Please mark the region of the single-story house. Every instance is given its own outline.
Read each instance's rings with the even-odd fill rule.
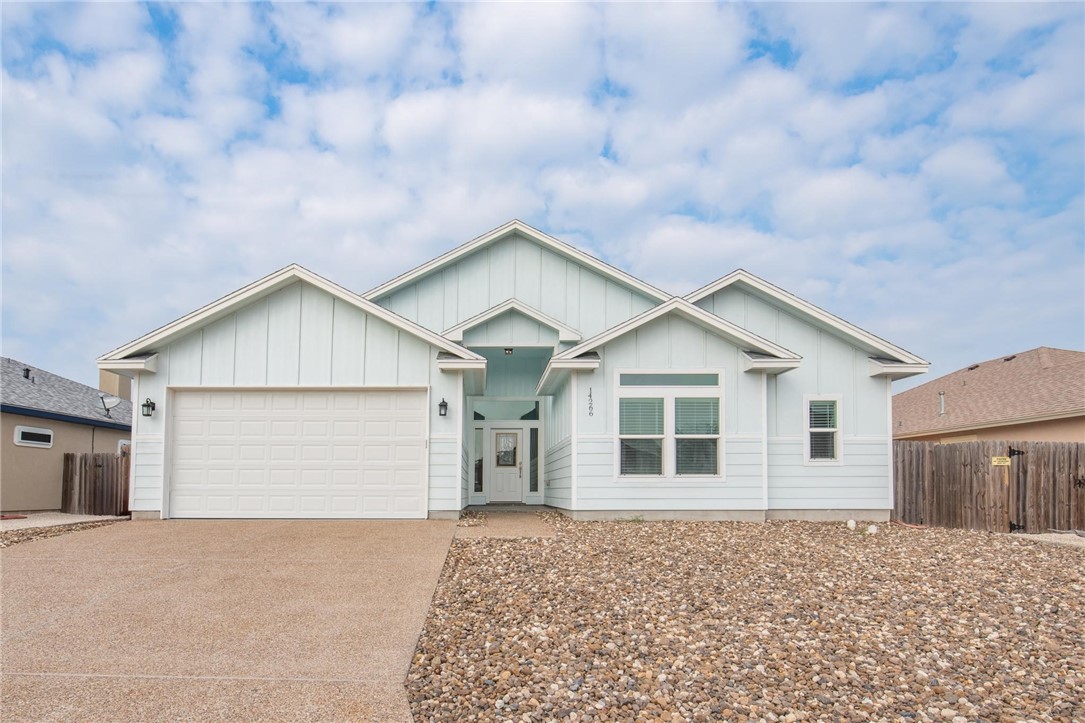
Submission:
[[[895,395],[893,401],[893,436],[897,439],[946,443],[992,440],[1001,441],[1074,442],[1085,443],[1085,352],[1045,347],[1041,347],[974,364]]]
[[[5,512],[51,510],[60,509],[62,503],[63,461],[65,453],[117,452],[131,437],[132,406],[130,402],[108,395],[88,386],[10,358],[0,358],[0,510]]]
[[[621,517],[886,519],[891,507],[891,380],[925,372],[928,362],[742,270],[682,297],[674,296],[519,221],[512,221],[361,295],[293,264],[100,357],[100,368],[134,377],[136,413],[130,509],[137,518],[454,518],[468,505],[509,504],[549,505],[577,517]]]

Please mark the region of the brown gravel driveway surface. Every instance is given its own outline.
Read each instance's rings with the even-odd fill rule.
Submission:
[[[882,526],[873,536],[834,523],[574,522],[556,516],[556,539],[455,539],[407,680],[415,720],[771,720],[1085,721],[1085,550],[1010,536],[965,531]]]
[[[403,681],[453,534],[454,521],[173,521],[126,522],[0,549],[1,596],[0,705],[4,720],[351,720],[402,721],[410,718]]]

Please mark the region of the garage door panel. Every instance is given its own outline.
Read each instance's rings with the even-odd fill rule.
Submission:
[[[170,515],[176,517],[341,517],[425,517],[426,453],[424,439],[427,394],[423,391],[296,392],[247,390],[238,392],[207,392],[185,391],[175,393],[170,486]]]

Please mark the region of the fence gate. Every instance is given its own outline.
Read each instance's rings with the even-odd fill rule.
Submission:
[[[1002,532],[1017,530],[1033,533],[1070,529],[1085,530],[1085,443],[983,441],[949,444],[902,441],[894,441],[894,467],[895,497],[893,518],[905,523]]]
[[[120,454],[104,453],[65,453],[62,495],[62,512],[76,514],[109,515],[120,516],[129,514],[128,503],[128,484],[131,459],[129,446],[122,446]]]

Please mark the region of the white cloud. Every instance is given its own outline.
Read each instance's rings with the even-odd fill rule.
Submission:
[[[974,360],[1042,344],[1082,346],[1083,89],[1080,5],[947,6],[513,5],[179,5],[169,40],[158,39],[142,5],[3,5],[3,321],[5,354],[91,382],[93,356],[295,260],[360,292],[516,216],[679,294],[742,266],[934,361],[939,374]],[[794,67],[769,55],[750,60],[748,40],[792,47]],[[1028,318],[1026,328],[1007,336],[1006,319]]]
[[[923,175],[937,195],[939,202],[966,205],[1015,202],[1023,199],[1023,190],[1010,176],[1003,162],[989,145],[976,139],[967,139],[941,148],[922,163]]]
[[[465,81],[521,85],[536,92],[586,93],[602,78],[602,51],[599,35],[601,10],[596,6],[578,3],[468,4],[455,6],[459,11],[455,17],[455,36],[458,41]]]

